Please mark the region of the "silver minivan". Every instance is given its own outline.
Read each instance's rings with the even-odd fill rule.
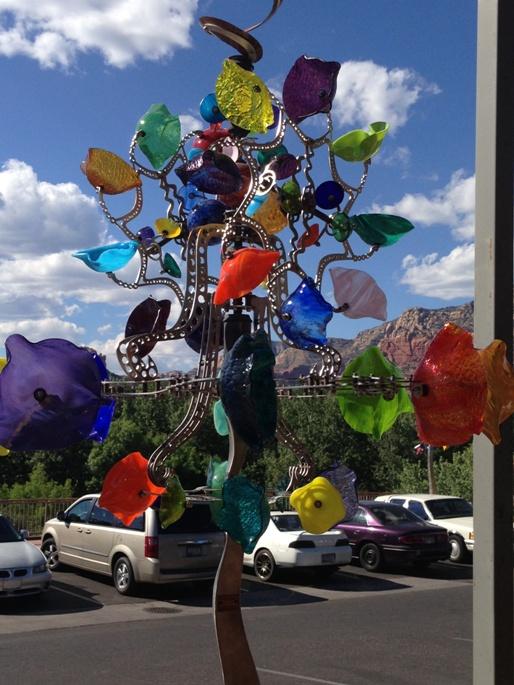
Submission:
[[[208,504],[198,503],[187,507],[183,515],[178,521],[166,528],[162,528],[159,521],[158,500],[128,527],[107,510],[98,506],[99,494],[89,494],[80,498],[65,511],[45,523],[43,531],[41,548],[47,560],[50,570],[56,570],[60,563],[112,577],[116,589],[122,594],[131,594],[138,583],[167,583],[214,578],[223,550],[225,534],[218,529],[212,521]]]

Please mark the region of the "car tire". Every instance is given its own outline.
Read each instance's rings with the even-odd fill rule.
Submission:
[[[373,543],[366,543],[360,548],[359,557],[360,563],[363,568],[368,571],[374,572],[379,570],[383,563],[382,553],[379,547]]]
[[[462,563],[467,560],[468,556],[468,551],[465,544],[463,538],[459,535],[454,534],[449,536],[449,540],[451,547],[450,560],[455,563]]]
[[[272,579],[276,569],[276,564],[272,554],[267,548],[262,548],[257,551],[254,557],[254,570],[255,574],[261,581],[266,582]]]
[[[58,553],[57,545],[53,537],[48,537],[43,540],[43,542],[41,546],[41,550],[47,560],[48,567],[51,572],[58,570],[61,566]]]
[[[129,560],[126,556],[120,556],[115,561],[113,567],[113,582],[116,589],[121,595],[129,595],[133,593],[136,585],[134,578],[133,570]]]

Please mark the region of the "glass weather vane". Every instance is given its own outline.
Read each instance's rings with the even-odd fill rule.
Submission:
[[[107,150],[90,148],[82,167],[109,222],[123,233],[123,241],[78,251],[73,254],[95,272],[105,273],[116,285],[129,289],[167,287],[178,303],[178,315],[170,323],[171,301],[146,298],[131,313],[116,355],[127,379],[111,381],[99,356],[59,338],[32,343],[19,334],[6,340],[7,357],[0,374],[0,443],[2,451],[61,448],[85,438],[103,441],[107,437],[116,399],[133,396],[191,395],[191,400],[181,423],[147,459],[138,452],[125,456],[107,473],[99,503],[128,524],[160,496],[163,526],[179,519],[188,501],[209,501],[216,524],[228,533],[214,591],[214,614],[225,683],[259,682],[244,632],[239,605],[242,554],[253,550],[270,517],[265,492],[240,474],[248,451],[256,452],[278,439],[295,453],[298,463],[289,469],[288,493],[306,531],[323,532],[354,512],[357,501],[354,473],[341,463],[317,474],[312,457],[279,416],[278,399],[336,394],[344,420],[354,429],[380,438],[401,413],[414,411],[421,441],[434,445],[460,445],[482,431],[496,444],[500,441],[499,425],[514,411],[514,380],[501,340],[482,350],[474,349],[471,334],[448,323],[435,338],[414,375],[408,379],[374,346],[341,369],[342,359],[327,337],[327,326],[334,316],[386,318],[386,296],[374,279],[359,268],[334,266],[329,269],[336,305],[330,304],[320,292],[325,271],[336,262],[360,263],[381,253],[414,227],[406,218],[376,213],[356,214],[353,208],[365,187],[372,158],[378,153],[389,126],[383,121],[333,137],[331,114],[341,64],[301,55],[288,71],[279,100],[254,71],[263,49],[251,33],[274,14],[282,0],[274,0],[268,17],[245,30],[217,18],[201,17],[202,28],[238,52],[224,61],[212,91],[199,104],[205,129],[183,133],[179,118],[164,104],[153,104],[138,121],[126,160]],[[176,449],[193,435],[212,409],[216,431],[230,438],[227,462],[211,461],[205,487],[186,492],[167,462]],[[156,345],[182,339],[199,355],[196,375],[161,377],[151,354]],[[272,334],[288,346],[314,352],[319,358],[307,376],[274,380]],[[163,192],[165,211],[151,226],[141,226],[145,188],[155,182]],[[107,205],[109,196],[134,193],[132,207],[122,216],[114,216]],[[363,165],[359,183],[352,185],[342,177],[344,165]],[[304,254],[322,250],[315,272],[308,274],[300,263]],[[116,273],[134,259],[140,260],[137,276],[129,283]],[[323,132],[313,139],[304,129],[311,116],[324,119]],[[323,152],[328,159],[322,183],[313,181],[314,164]],[[294,140],[295,155],[285,146],[286,138]],[[169,250],[172,246],[180,252],[178,261]]]

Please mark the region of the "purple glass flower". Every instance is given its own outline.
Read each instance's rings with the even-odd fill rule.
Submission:
[[[326,113],[330,111],[336,91],[338,74],[341,64],[337,62],[330,62],[301,55],[296,61],[286,77],[283,88],[283,103],[287,114],[293,122],[298,123],[309,116],[320,113]]]
[[[156,301],[154,298],[149,297],[134,308],[127,321],[125,332],[126,338],[136,335],[159,333],[166,331],[166,324],[170,313],[171,301],[167,300]],[[140,358],[148,355],[154,349],[156,341],[149,341],[140,346]]]
[[[101,396],[101,381],[104,374],[96,355],[65,340],[59,339],[49,339],[31,343],[20,334],[8,336],[5,344],[8,362],[0,376],[0,444],[14,451],[63,448],[88,437],[92,431],[100,408],[104,403]]]

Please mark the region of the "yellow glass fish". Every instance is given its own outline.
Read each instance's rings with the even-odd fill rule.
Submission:
[[[272,190],[268,195],[265,201],[253,215],[252,218],[261,224],[265,231],[269,234],[277,233],[286,227],[289,223],[287,217],[282,211],[280,197],[277,191]]]
[[[226,59],[221,72],[217,79],[215,88],[218,107],[226,118],[235,125],[251,132],[259,132],[264,133],[273,122],[274,118],[270,94],[264,82],[255,74],[242,68],[234,60]]]
[[[1,372],[7,363],[7,359],[5,358],[0,358],[0,372]]]
[[[313,479],[310,483],[295,490],[290,497],[290,504],[298,512],[303,530],[315,534],[322,534],[331,528],[345,517],[346,511],[341,495],[328,479],[320,476]]]
[[[125,161],[117,155],[104,149],[96,148],[89,148],[87,158],[81,163],[81,169],[93,187],[100,187],[103,192],[110,195],[119,194],[143,185],[136,171]]]
[[[156,229],[159,234],[164,236],[167,238],[175,238],[179,236],[181,232],[181,226],[177,223],[165,217],[156,219],[154,223]]]
[[[514,411],[514,372],[506,357],[506,344],[500,340],[493,340],[487,347],[478,351],[485,369],[487,381],[487,397],[484,414],[482,431],[494,445],[498,445],[501,441],[499,425],[509,417]]]
[[[10,454],[10,450],[0,445],[0,457],[9,455]]]

